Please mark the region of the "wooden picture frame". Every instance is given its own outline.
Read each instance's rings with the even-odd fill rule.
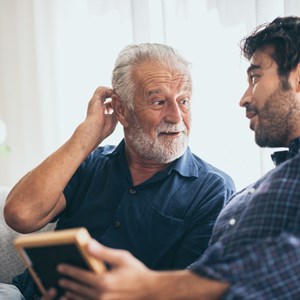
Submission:
[[[64,276],[57,271],[57,265],[60,263],[65,263],[99,273],[105,272],[106,268],[105,263],[97,260],[89,255],[87,251],[87,244],[92,239],[86,228],[80,226],[80,228],[43,232],[35,233],[22,236],[15,239],[14,244],[21,258],[28,269],[32,277],[36,283],[41,293],[44,294],[49,288],[54,287],[56,288],[59,296],[63,294],[63,290],[58,286],[58,280]]]

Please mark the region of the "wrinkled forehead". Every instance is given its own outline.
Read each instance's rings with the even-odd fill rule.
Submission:
[[[192,91],[192,84],[191,75],[187,67],[170,66],[165,64],[149,61],[138,64],[134,67],[132,71],[133,77],[139,88],[145,88],[151,86],[159,85],[161,84],[172,85],[176,86],[186,90]]]

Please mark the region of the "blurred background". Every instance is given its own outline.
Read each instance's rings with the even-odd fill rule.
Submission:
[[[27,172],[39,163],[68,139],[76,127],[85,117],[88,102],[98,85],[111,86],[111,74],[116,56],[122,48],[128,44],[143,42],[155,42],[166,43],[178,49],[192,64],[192,72],[194,84],[194,92],[192,100],[192,111],[193,119],[190,146],[194,153],[231,175],[239,189],[252,182],[274,166],[269,157],[271,150],[261,149],[254,143],[254,134],[249,129],[249,121],[245,117],[245,111],[237,105],[247,85],[246,76],[247,62],[240,56],[239,41],[259,24],[271,21],[278,16],[300,15],[300,0],[0,0],[0,119],[5,123],[6,131],[5,144],[11,149],[0,156],[0,185],[12,186]],[[117,144],[122,138],[122,128],[118,125],[116,132],[106,140],[104,144]]]

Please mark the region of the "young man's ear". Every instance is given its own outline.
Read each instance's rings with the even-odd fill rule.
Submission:
[[[127,127],[129,125],[127,121],[128,111],[127,113],[128,108],[126,107],[118,94],[114,94],[111,96],[112,100],[112,107],[116,116],[116,117],[118,120],[123,126],[123,127]]]
[[[298,63],[298,64],[295,70],[296,70],[296,92],[300,92],[300,63]]]

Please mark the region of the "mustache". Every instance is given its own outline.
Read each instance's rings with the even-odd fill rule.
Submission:
[[[258,112],[257,108],[248,104],[245,106],[246,112],[246,113],[250,113],[257,114]]]
[[[178,124],[171,124],[164,121],[157,126],[156,131],[157,133],[164,132],[186,132],[187,130],[187,129],[186,125],[182,122]]]

